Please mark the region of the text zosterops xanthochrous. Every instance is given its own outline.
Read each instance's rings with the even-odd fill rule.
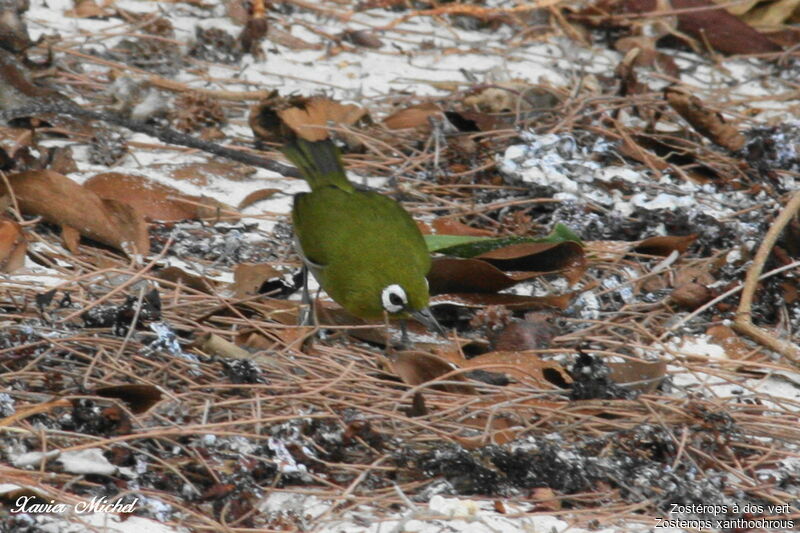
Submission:
[[[425,242],[415,222],[399,203],[376,192],[359,190],[347,179],[338,148],[329,140],[314,142],[299,139],[283,147],[283,152],[298,169],[311,188],[311,192],[296,194],[292,214],[296,243],[305,264],[329,296],[351,314],[364,319],[378,319],[386,313],[393,318],[413,317],[431,329],[444,332],[428,309],[429,291],[426,276],[431,266],[430,256]]]

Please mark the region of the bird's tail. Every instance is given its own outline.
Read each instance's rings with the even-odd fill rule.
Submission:
[[[289,161],[295,165],[313,190],[326,186],[334,186],[347,191],[351,191],[355,189],[347,179],[339,150],[332,141],[328,140],[313,142],[299,138],[283,146],[282,151]]]

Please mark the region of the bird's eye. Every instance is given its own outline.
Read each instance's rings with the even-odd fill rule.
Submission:
[[[403,311],[408,302],[406,294],[403,288],[396,284],[392,284],[384,288],[381,294],[382,305],[385,310],[390,313],[397,313]]]

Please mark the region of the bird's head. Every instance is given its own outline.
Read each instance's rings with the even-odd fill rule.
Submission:
[[[427,280],[422,278],[423,283],[412,283],[406,286],[394,283],[385,286],[381,291],[381,305],[384,311],[391,316],[401,318],[412,317],[432,331],[436,331],[444,336],[445,332],[436,320],[428,307],[429,291]]]

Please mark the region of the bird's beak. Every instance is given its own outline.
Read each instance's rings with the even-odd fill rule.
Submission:
[[[410,312],[411,316],[430,330],[439,333],[443,338],[447,336],[446,332],[442,326],[437,321],[428,307],[422,310]]]

